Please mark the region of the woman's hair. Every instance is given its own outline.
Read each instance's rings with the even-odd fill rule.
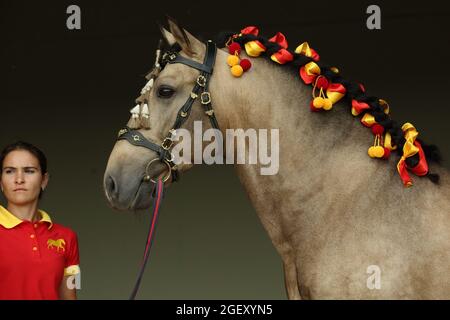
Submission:
[[[4,160],[9,153],[13,151],[22,150],[28,151],[36,157],[39,163],[40,168],[42,175],[47,174],[47,159],[44,153],[38,148],[32,144],[22,141],[18,141],[9,145],[8,145],[1,151],[0,156],[0,170],[4,169],[3,168],[3,164]],[[42,189],[38,197],[41,198],[43,192]]]

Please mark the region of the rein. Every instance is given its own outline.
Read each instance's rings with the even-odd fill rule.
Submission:
[[[198,98],[205,111],[205,113],[209,118],[213,128],[220,129],[212,107],[211,95],[209,91],[209,82],[213,72],[217,50],[215,43],[208,41],[206,47],[206,52],[203,64],[182,56],[177,52],[166,52],[163,56],[160,62],[158,57],[154,67],[161,70],[161,65],[179,63],[183,64],[200,71],[190,95],[184,104],[179,110],[174,124],[160,145],[147,139],[140,131],[126,126],[119,131],[117,140],[124,140],[135,146],[149,149],[157,153],[158,157],[151,160],[147,163],[144,176],[142,178],[144,182],[151,182],[155,184],[152,194],[153,201],[152,218],[147,238],[142,262],[134,288],[130,296],[130,300],[134,300],[138,292],[143,275],[149,256],[154,237],[155,229],[164,192],[164,183],[172,177],[172,181],[178,181],[178,172],[171,150],[173,146],[173,139],[177,130],[183,125],[189,116],[194,102]],[[149,170],[154,163],[162,163],[167,167],[168,173],[163,177],[158,178],[156,181],[150,175]]]
[[[153,192],[156,192],[156,196],[153,201],[152,218],[149,230],[147,237],[146,244],[143,257],[137,279],[135,285],[131,294],[129,300],[135,300],[135,298],[139,289],[140,285],[145,269],[153,242],[155,230],[156,225],[163,195],[164,183],[162,179],[158,179],[155,185]]]

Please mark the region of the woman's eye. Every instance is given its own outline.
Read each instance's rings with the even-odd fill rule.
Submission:
[[[160,86],[158,90],[158,97],[163,98],[169,98],[173,95],[175,91],[170,87],[166,86]]]

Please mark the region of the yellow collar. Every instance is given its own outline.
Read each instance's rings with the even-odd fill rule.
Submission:
[[[20,219],[15,216],[7,210],[7,209],[0,205],[0,225],[8,229],[12,229],[24,221]],[[52,221],[50,217],[46,212],[42,210],[38,210],[38,211],[41,216],[41,220],[40,218],[39,222],[46,222],[50,224],[48,228],[49,230],[52,226]]]

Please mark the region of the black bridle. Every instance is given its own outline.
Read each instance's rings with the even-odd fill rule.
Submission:
[[[172,181],[178,180],[178,174],[171,150],[173,146],[173,140],[176,130],[182,126],[189,116],[194,102],[198,97],[214,129],[220,129],[212,107],[211,100],[211,95],[209,91],[209,83],[214,67],[217,49],[215,44],[209,40],[206,46],[206,52],[203,64],[182,56],[177,52],[167,52],[163,55],[161,65],[169,64],[180,63],[201,71],[199,75],[189,97],[179,110],[174,125],[160,145],[147,139],[137,130],[125,127],[119,131],[117,140],[125,140],[133,145],[146,148],[156,152],[159,157],[150,161],[147,165],[143,180],[155,182],[149,175],[148,170],[152,164],[159,161],[167,165],[169,173],[164,179],[164,182],[168,180],[172,174]]]
[[[163,55],[161,63],[156,62],[155,67],[160,68],[161,65],[179,63],[189,66],[200,71],[199,75],[189,97],[184,104],[179,110],[174,125],[160,145],[144,137],[142,133],[127,126],[119,131],[117,140],[125,140],[135,146],[147,148],[157,153],[159,157],[149,161],[146,167],[143,181],[152,181],[155,185],[151,195],[153,199],[153,212],[152,219],[147,239],[143,258],[138,276],[135,285],[129,299],[134,300],[137,294],[148,259],[153,241],[155,228],[163,195],[164,182],[168,180],[171,176],[173,181],[178,180],[178,174],[171,150],[173,146],[173,140],[175,132],[183,125],[189,116],[194,102],[198,97],[202,105],[211,122],[213,128],[219,129],[218,123],[212,108],[211,99],[211,95],[209,91],[209,83],[214,67],[217,49],[213,42],[208,41],[204,60],[202,64],[184,57],[177,52],[167,52]],[[168,167],[168,173],[166,177],[153,180],[149,174],[149,169],[154,162],[162,162]]]

